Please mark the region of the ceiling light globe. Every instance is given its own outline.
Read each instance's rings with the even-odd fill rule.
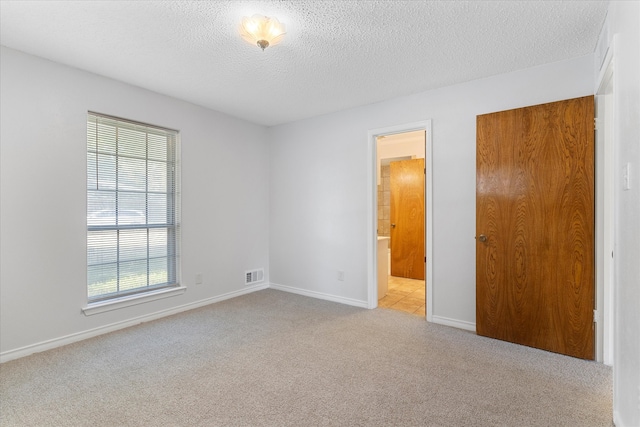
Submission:
[[[277,45],[286,33],[284,24],[280,23],[277,18],[272,18],[256,14],[250,17],[243,17],[240,28],[241,37],[250,44],[256,45],[263,50],[267,47]]]

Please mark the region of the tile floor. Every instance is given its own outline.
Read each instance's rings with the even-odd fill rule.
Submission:
[[[425,304],[425,281],[410,279],[400,277],[388,276],[388,290],[386,296],[378,300],[378,306],[382,308],[387,308],[406,312],[423,317],[426,315]]]

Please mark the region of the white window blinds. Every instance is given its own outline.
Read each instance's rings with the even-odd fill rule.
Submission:
[[[177,285],[179,276],[179,204],[177,193],[178,161],[178,133],[174,131],[97,114],[89,112],[87,124],[87,256],[88,300],[94,302]]]

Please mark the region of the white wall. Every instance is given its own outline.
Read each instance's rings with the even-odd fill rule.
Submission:
[[[475,323],[475,115],[593,94],[593,55],[579,58],[413,95],[363,107],[270,128],[270,258],[272,283],[307,293],[364,306],[367,300],[367,193],[371,187],[367,180],[367,131],[372,129],[431,119],[433,124],[433,181],[434,191],[433,316],[467,325]],[[337,270],[345,270],[345,281],[337,281]]]
[[[377,170],[377,185],[380,185],[382,160],[404,157],[418,158],[425,158],[425,149],[426,143],[424,131],[414,131],[399,134],[389,135],[382,139],[378,138],[376,151],[377,161],[376,172]]]
[[[265,142],[265,128],[187,103],[1,47],[1,132],[0,355],[6,360],[103,331],[164,310],[178,309],[250,289],[244,287],[243,276],[245,270],[263,267],[268,280],[268,151]],[[86,115],[88,110],[178,129],[182,140],[182,275],[187,291],[181,295],[87,317],[80,310],[86,303]],[[196,272],[203,274],[204,284],[194,285]]]
[[[604,44],[613,48],[614,90],[614,142],[615,146],[614,185],[615,211],[614,284],[614,421],[618,427],[640,426],[640,262],[640,174],[640,3],[636,1],[630,2],[614,2],[610,4],[607,19],[608,33],[603,36],[607,38]],[[622,183],[622,168],[628,163],[631,168],[630,190],[624,190]]]

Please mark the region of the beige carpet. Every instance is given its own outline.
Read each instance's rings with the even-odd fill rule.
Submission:
[[[0,425],[5,426],[581,426],[612,426],[611,369],[602,365],[485,338],[461,330],[430,324],[416,316],[386,309],[366,310],[272,290],[265,290],[0,365]]]

